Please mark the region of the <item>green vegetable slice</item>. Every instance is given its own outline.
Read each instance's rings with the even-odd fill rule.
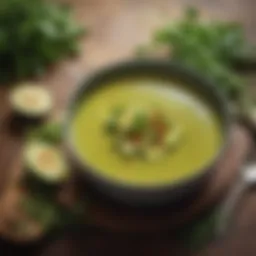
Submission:
[[[61,150],[57,147],[40,141],[32,141],[26,145],[24,156],[24,160],[26,165],[29,172],[34,175],[38,178],[46,182],[51,183],[58,183],[62,182],[67,179],[69,175],[68,166],[64,157]]]
[[[53,106],[53,102],[51,94],[45,87],[28,83],[24,84],[21,84],[17,86],[11,91],[10,96],[10,102],[14,111],[20,114],[30,118],[35,118],[44,116],[49,113]]]

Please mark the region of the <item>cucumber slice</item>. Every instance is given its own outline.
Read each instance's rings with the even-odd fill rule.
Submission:
[[[51,183],[59,183],[67,179],[69,174],[67,164],[61,150],[57,147],[43,142],[35,141],[29,143],[25,149],[25,157],[24,155],[26,165],[28,170],[38,178],[46,182]]]
[[[27,117],[40,117],[46,115],[52,108],[53,104],[52,97],[48,90],[41,86],[36,85],[32,84],[22,84],[13,89],[10,94],[10,103],[14,111],[18,113]]]

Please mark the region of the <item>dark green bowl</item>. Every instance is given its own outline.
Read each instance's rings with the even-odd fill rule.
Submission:
[[[218,90],[216,86],[194,72],[178,64],[170,62],[155,60],[139,60],[116,64],[98,72],[86,80],[77,90],[69,105],[65,128],[67,146],[74,162],[79,168],[82,179],[90,182],[93,187],[107,195],[122,202],[137,205],[152,205],[165,203],[182,198],[190,194],[201,186],[207,183],[208,178],[214,171],[216,165],[222,157],[229,140],[230,119],[227,104]],[[85,98],[87,93],[98,89],[104,82],[111,81],[123,76],[144,75],[142,74],[150,75],[167,76],[174,80],[178,80],[195,91],[205,99],[216,112],[222,125],[223,141],[218,153],[208,167],[201,171],[195,176],[176,182],[171,182],[167,185],[151,186],[143,186],[121,183],[113,180],[102,175],[91,166],[84,163],[78,157],[70,139],[69,132],[70,124],[74,114],[81,101]]]

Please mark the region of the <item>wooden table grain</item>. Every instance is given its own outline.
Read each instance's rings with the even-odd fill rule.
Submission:
[[[244,26],[249,40],[256,43],[256,33],[255,29],[256,21],[256,0],[250,0],[135,0],[58,0],[70,3],[74,9],[76,18],[88,28],[88,35],[81,43],[82,52],[80,56],[73,60],[67,60],[48,72],[44,77],[37,81],[43,83],[52,91],[56,99],[56,106],[53,116],[61,116],[72,93],[83,78],[103,66],[132,57],[136,46],[148,42],[153,30],[169,21],[180,17],[184,8],[189,5],[198,7],[202,12],[203,19],[210,19],[235,20],[241,22]],[[198,255],[245,256],[256,255],[256,193],[252,191],[245,196],[237,216],[237,222],[231,235],[221,241],[213,243]],[[148,238],[136,237],[125,240],[114,236],[107,239],[102,236],[95,235],[88,240],[91,248],[96,248],[96,252],[92,251],[87,255],[157,255],[161,256],[168,255],[182,255],[182,252],[176,252],[169,244],[169,236],[164,234],[160,237],[152,237]],[[8,104],[8,88],[0,86],[0,176],[0,196],[5,187],[16,169],[22,143],[21,135],[23,131],[10,129],[15,127]],[[252,83],[256,80],[251,78]]]

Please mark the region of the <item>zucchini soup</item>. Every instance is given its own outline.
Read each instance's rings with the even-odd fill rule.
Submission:
[[[208,166],[218,153],[222,143],[222,133],[220,120],[211,105],[202,97],[184,85],[171,79],[154,76],[124,77],[111,82],[107,82],[90,91],[81,99],[76,107],[74,116],[71,122],[70,135],[74,149],[81,161],[98,173],[107,178],[123,183],[137,185],[162,185],[190,178]]]

